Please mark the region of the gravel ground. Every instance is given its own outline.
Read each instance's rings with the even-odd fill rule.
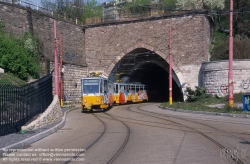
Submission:
[[[29,131],[24,134],[18,133],[20,132],[16,133],[15,133],[3,136],[0,137],[0,148],[2,148],[18,142],[33,136],[39,133],[51,128],[60,123],[60,121],[59,121],[57,122],[56,122],[52,124],[45,126],[45,127],[30,131]],[[68,108],[62,108],[63,116],[64,114]]]

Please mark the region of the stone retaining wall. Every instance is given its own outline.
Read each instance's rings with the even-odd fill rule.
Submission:
[[[55,95],[53,100],[49,107],[35,120],[33,121],[29,124],[25,126],[22,126],[22,130],[34,130],[48,125],[61,120],[62,118],[62,112],[61,107],[59,103],[59,100],[57,95]]]
[[[81,101],[81,78],[87,77],[88,73],[88,71],[87,67],[80,66],[68,64],[64,64],[63,83],[63,101],[66,103],[80,103]],[[54,62],[51,62],[50,64],[51,72],[54,67]],[[54,78],[53,79],[53,86],[54,84]],[[54,76],[54,72],[53,75]],[[54,87],[53,88],[54,90]]]
[[[205,87],[206,88],[206,92],[211,94],[220,96],[224,96],[228,94],[228,67],[229,63],[226,59],[225,61],[216,61],[203,63],[201,67],[199,79],[199,86]],[[249,58],[244,60],[234,60],[233,63],[233,67],[234,87],[234,93],[243,93],[250,92],[250,62]]]

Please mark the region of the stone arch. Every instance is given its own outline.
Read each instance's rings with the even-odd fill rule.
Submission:
[[[144,48],[154,52],[158,55],[162,57],[167,63],[169,63],[169,59],[167,54],[163,53],[163,52],[158,50],[154,47],[150,45],[140,42],[137,43],[130,47],[125,50],[117,56],[116,57],[116,58],[112,60],[110,65],[106,71],[105,74],[108,76],[112,70],[115,66],[118,61],[127,54],[135,49],[140,48]],[[172,63],[172,67],[177,77],[176,82],[179,82],[179,87],[182,87],[183,84],[186,83],[186,82],[183,75],[182,75],[181,71],[180,71],[175,63]]]

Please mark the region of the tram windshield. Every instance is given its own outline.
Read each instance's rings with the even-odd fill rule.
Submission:
[[[99,79],[84,79],[83,81],[82,88],[83,86],[82,90],[83,88],[83,93],[99,93]]]

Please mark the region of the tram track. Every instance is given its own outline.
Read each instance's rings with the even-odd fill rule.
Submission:
[[[128,142],[130,135],[130,129],[128,125],[124,122],[120,120],[109,114],[105,113],[105,114],[118,121],[122,123],[126,128],[126,133],[127,131],[125,139],[123,143],[120,147],[116,152],[110,159],[107,163],[108,164],[112,164],[124,149],[126,145]]]
[[[107,126],[108,125],[95,114],[91,114],[98,119],[103,125],[104,126],[103,130],[99,136],[87,146],[85,146],[87,147],[82,150],[84,151],[80,151],[78,152],[68,160],[63,163],[63,164],[67,164],[69,163],[78,157],[89,149],[96,143],[97,143],[99,139],[103,136],[106,131],[107,127]]]
[[[125,127],[126,131],[126,136],[124,140],[117,150],[113,154],[105,163],[110,164],[112,164],[124,149],[129,140],[130,133],[130,129],[127,124],[123,121],[122,121],[114,116],[111,115],[107,113],[96,113],[91,115],[95,116],[102,124],[103,124],[104,128],[101,134],[92,142],[85,148],[85,151],[82,151],[75,154],[76,155],[72,157],[67,161],[62,164],[67,164],[73,162],[71,161],[75,161],[73,159],[80,157],[80,155],[89,149],[93,147],[99,140],[100,142],[100,138],[104,137],[107,132],[108,134],[107,130],[108,126],[107,123],[105,123],[104,119],[114,120],[119,122]],[[104,115],[106,116],[103,116]]]
[[[189,128],[190,129],[196,132],[202,136],[207,139],[221,149],[225,150],[225,153],[231,153],[231,151],[224,146],[219,142],[209,136],[203,132],[200,131],[194,128],[180,123],[172,120],[171,119],[161,118],[164,117],[169,117],[169,116],[152,112],[147,111],[140,109],[141,106],[145,106],[144,105],[140,105],[136,107],[140,112],[131,110],[131,108],[127,108],[128,111],[144,115],[148,116],[162,120],[174,123],[183,127]],[[240,159],[234,156],[235,155],[228,154],[229,157],[231,157],[227,159],[229,160],[230,158],[230,162],[235,162],[239,164],[244,164],[244,162]],[[184,119],[182,118],[174,117],[176,118],[174,119]],[[221,130],[217,129],[215,130],[219,131]],[[207,126],[203,124],[202,124],[200,125]],[[196,123],[200,124],[199,122]],[[188,121],[190,120],[185,120]],[[223,132],[222,130],[221,132]]]

